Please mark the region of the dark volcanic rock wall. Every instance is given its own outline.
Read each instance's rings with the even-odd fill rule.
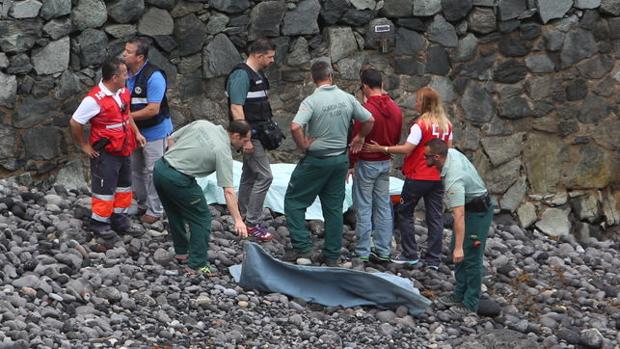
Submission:
[[[199,117],[222,123],[228,118],[223,90],[224,76],[242,58],[246,42],[260,36],[272,37],[278,46],[277,63],[268,73],[273,85],[271,100],[279,122],[286,127],[302,99],[314,90],[307,71],[312,60],[328,56],[337,71],[337,84],[354,93],[358,88],[358,73],[363,64],[371,64],[385,73],[386,88],[411,119],[417,88],[429,85],[440,91],[455,125],[455,145],[473,157],[503,212],[514,213],[523,227],[535,224],[539,230],[554,235],[574,232],[584,238],[620,221],[617,204],[620,200],[620,125],[618,106],[620,99],[620,0],[303,0],[299,1],[197,0],[44,0],[0,1],[0,143],[0,162],[4,175],[51,175],[69,159],[79,157],[69,135],[67,121],[87,89],[98,81],[98,67],[106,55],[120,53],[127,38],[143,34],[155,39],[150,59],[167,71],[175,124],[179,126]],[[284,146],[272,155],[278,160],[295,161],[294,145],[290,136]],[[374,32],[376,25],[390,25],[392,32],[380,34]]]

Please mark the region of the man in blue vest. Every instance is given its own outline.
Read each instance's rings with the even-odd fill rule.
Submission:
[[[248,57],[245,63],[238,64],[230,73],[226,82],[226,90],[229,100],[230,114],[231,120],[246,120],[253,129],[252,142],[243,146],[243,164],[239,190],[239,207],[248,229],[248,234],[260,241],[269,241],[272,237],[268,230],[260,224],[263,211],[263,206],[266,195],[273,179],[268,155],[264,147],[256,136],[256,128],[258,124],[271,120],[272,116],[271,108],[268,99],[269,82],[263,72],[267,68],[274,62],[275,46],[270,40],[261,38],[251,43],[248,48]]]
[[[131,93],[131,114],[140,131],[146,139],[147,143],[143,148],[138,148],[132,155],[132,179],[134,194],[137,201],[142,222],[151,224],[159,220],[163,212],[163,208],[153,183],[153,170],[155,161],[162,157],[167,146],[167,138],[172,133],[173,127],[169,112],[166,94],[167,83],[165,73],[159,68],[148,61],[149,41],[143,37],[138,37],[126,43],[123,56],[129,71],[127,86]]]

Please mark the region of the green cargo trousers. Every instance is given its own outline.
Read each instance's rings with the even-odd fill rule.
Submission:
[[[455,266],[455,277],[456,283],[453,291],[453,295],[456,300],[460,301],[469,309],[473,311],[477,311],[480,299],[482,278],[484,271],[483,260],[485,247],[489,229],[493,218],[493,209],[492,207],[486,212],[465,212],[465,233],[463,246],[464,254],[464,260]],[[455,237],[452,233],[451,246],[451,251],[453,251],[455,243]],[[479,240],[479,245],[476,244]]]
[[[202,190],[193,177],[182,173],[171,167],[162,157],[154,163],[153,182],[169,221],[170,229],[176,255],[189,254],[188,266],[193,269],[198,269],[208,264],[208,247],[212,218]],[[189,242],[185,227],[186,223],[189,227]]]
[[[321,158],[310,156],[306,156],[298,163],[293,172],[285,195],[284,206],[289,231],[293,248],[302,253],[312,250],[313,245],[311,239],[310,233],[305,225],[305,216],[306,210],[314,201],[318,195],[321,203],[322,211],[325,222],[325,241],[323,253],[324,257],[330,260],[339,259],[342,242],[343,220],[342,213],[345,194],[345,180],[348,169],[348,156],[344,154],[336,156]]]

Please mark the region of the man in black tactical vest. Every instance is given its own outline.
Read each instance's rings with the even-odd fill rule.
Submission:
[[[143,222],[151,224],[159,220],[163,212],[163,208],[153,183],[153,170],[155,161],[162,157],[167,146],[167,139],[173,130],[166,95],[167,82],[165,72],[148,61],[149,39],[142,37],[138,37],[127,42],[123,53],[123,57],[129,70],[129,77],[126,84],[131,93],[131,114],[141,132],[148,142],[144,147],[136,149],[132,155],[132,184],[135,197],[138,203],[139,213]]]
[[[269,83],[263,71],[274,62],[275,50],[275,45],[268,39],[261,38],[251,43],[248,48],[248,57],[245,63],[238,64],[230,73],[226,82],[226,91],[229,99],[230,117],[234,120],[245,120],[253,127],[252,142],[243,148],[243,164],[239,190],[239,206],[241,214],[245,216],[245,220],[248,230],[248,234],[260,241],[269,241],[272,237],[267,229],[260,224],[263,211],[263,206],[266,195],[273,179],[267,152],[257,137],[257,126],[266,121],[272,120],[272,113],[268,98]]]

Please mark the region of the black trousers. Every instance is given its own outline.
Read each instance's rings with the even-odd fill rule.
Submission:
[[[119,214],[125,214],[131,205],[132,197],[130,157],[112,155],[102,150],[99,157],[90,160],[91,174],[92,208],[92,214],[91,218],[102,223],[110,223],[110,219],[114,213]]]
[[[420,199],[424,198],[426,217],[426,222],[428,229],[427,249],[425,257],[426,262],[430,264],[439,264],[442,250],[443,226],[443,201],[444,189],[441,181],[419,180],[406,179],[403,188],[401,195],[401,201],[398,211],[398,218],[401,237],[402,252],[405,257],[412,259],[418,259],[418,248],[415,236],[414,215],[414,211]]]

